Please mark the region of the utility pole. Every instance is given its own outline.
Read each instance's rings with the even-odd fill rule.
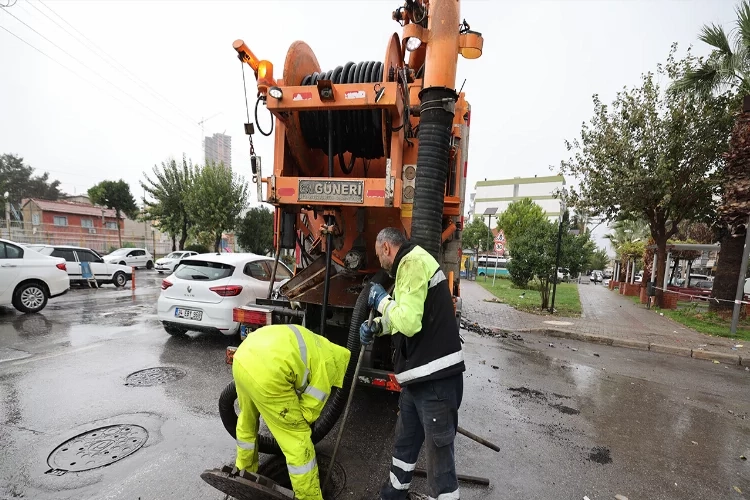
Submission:
[[[4,192],[5,206],[5,217],[7,232],[7,238],[12,241],[11,232],[10,206],[10,195],[8,191]]]
[[[566,207],[566,199],[567,191],[563,188],[561,202],[561,210],[556,247],[556,256],[555,267],[553,273],[553,288],[549,312],[554,315],[554,305],[556,293],[556,287],[558,279],[558,272],[560,257],[562,232],[563,228],[563,223],[567,214]]]

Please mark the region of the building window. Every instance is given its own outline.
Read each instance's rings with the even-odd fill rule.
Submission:
[[[68,224],[67,217],[65,216],[54,216],[53,223],[56,226],[67,226]]]
[[[92,228],[94,227],[93,220],[91,219],[81,219],[81,227],[86,228]]]
[[[115,222],[106,222],[105,225],[106,228],[109,229],[117,230],[118,228],[117,223]]]
[[[40,225],[40,214],[32,214],[32,225]]]

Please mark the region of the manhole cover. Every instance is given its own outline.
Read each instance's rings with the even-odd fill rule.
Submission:
[[[134,386],[153,386],[162,384],[179,379],[185,376],[186,372],[180,369],[171,367],[154,367],[135,372],[127,376],[125,385]]]
[[[148,433],[146,429],[138,425],[118,424],[95,429],[79,435],[58,446],[48,457],[48,465],[53,468],[47,472],[59,475],[61,471],[76,472],[84,471],[109,465],[130,455],[142,447],[148,439]]]

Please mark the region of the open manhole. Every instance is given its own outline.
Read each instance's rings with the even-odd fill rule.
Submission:
[[[47,462],[52,469],[46,473],[60,475],[66,472],[80,472],[106,466],[118,461],[130,455],[142,447],[148,439],[148,433],[146,429],[138,425],[124,424],[118,424],[91,430],[70,439],[58,446],[49,456]]]
[[[291,481],[286,463],[284,457],[274,456],[258,468],[258,473],[270,479],[285,488],[292,489]],[[337,498],[344,490],[346,486],[346,474],[344,469],[338,461],[333,464],[333,468],[329,482],[323,495],[325,500],[332,500]],[[319,472],[319,480],[322,487],[327,472],[331,464],[330,456],[317,452],[316,456]]]
[[[180,369],[171,367],[154,367],[134,372],[126,377],[125,385],[132,386],[154,386],[177,380],[185,376],[186,372]]]

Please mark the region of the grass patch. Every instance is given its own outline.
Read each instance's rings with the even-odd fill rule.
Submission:
[[[740,320],[735,336],[730,334],[731,324],[731,315],[728,319],[724,319],[715,313],[706,311],[707,310],[695,307],[695,304],[686,303],[681,307],[682,303],[678,303],[678,309],[674,310],[655,309],[671,319],[685,326],[693,329],[701,333],[723,337],[741,339],[745,341],[750,341],[750,319]]]
[[[531,289],[517,289],[508,278],[497,278],[493,287],[492,278],[477,277],[476,282],[495,296],[499,302],[509,305],[518,310],[538,314],[550,314],[545,310],[541,310],[541,295],[539,291],[533,288],[534,282],[530,283]],[[556,315],[568,317],[579,317],[581,313],[581,304],[576,284],[566,283],[559,283],[557,287],[555,302]]]

